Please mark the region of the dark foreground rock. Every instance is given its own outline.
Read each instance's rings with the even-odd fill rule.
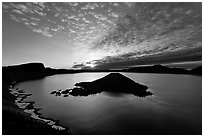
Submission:
[[[27,63],[29,64],[24,64],[13,66],[2,67],[2,134],[5,135],[48,135],[57,134],[55,135],[62,134],[70,134],[70,132],[69,128],[66,128],[66,130],[59,130],[52,127],[52,126],[45,122],[31,117],[31,114],[25,113],[24,110],[18,107],[15,102],[17,97],[13,94],[11,94],[11,92],[10,88],[15,86],[14,85],[16,84],[23,81],[39,79],[53,74],[57,74],[64,73],[64,70],[58,70],[46,68],[44,66],[42,63]],[[33,102],[29,102],[31,103],[25,108],[28,109],[35,109],[34,111],[38,110],[34,108],[33,107]],[[23,92],[22,95],[20,93],[19,96],[23,96]],[[27,96],[25,96],[21,98],[23,99]]]
[[[73,91],[69,93],[70,95],[77,96],[87,96],[87,95],[100,93],[104,91],[108,92],[119,93],[123,93],[132,94],[136,96],[143,97],[150,95],[152,95],[152,93],[147,91],[148,87],[144,85],[137,83],[125,76],[119,73],[110,73],[110,74],[100,79],[90,82],[83,82],[77,83],[74,85],[78,87],[75,88],[71,90]]]
[[[15,104],[16,96],[12,95],[9,89],[11,85],[13,86],[18,83],[29,80],[34,80],[46,77],[51,75],[58,74],[68,74],[84,72],[114,72],[118,71],[122,72],[157,73],[180,74],[186,74],[202,76],[202,66],[191,70],[175,69],[170,69],[166,67],[159,65],[147,67],[140,67],[121,70],[74,70],[46,68],[44,66],[42,63],[27,63],[29,64],[24,64],[13,66],[6,66],[2,67],[2,134],[70,134],[63,131],[59,131],[52,128],[46,123],[41,121],[37,121],[21,109]],[[104,91],[119,93],[117,92],[130,93],[142,97],[149,95],[152,95],[152,93],[146,91],[147,87],[139,84],[127,78],[118,75],[122,74],[113,73],[109,76],[92,82],[82,82],[76,84],[77,88],[71,89],[64,91],[54,91],[50,94],[54,94],[66,97],[70,95],[76,96],[80,95],[87,96],[91,94],[95,94]],[[23,117],[24,120],[19,120],[19,115]],[[30,123],[30,121],[35,121],[34,124]]]

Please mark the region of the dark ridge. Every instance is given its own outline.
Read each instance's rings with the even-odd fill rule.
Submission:
[[[127,71],[131,71],[135,72],[134,71],[138,72],[149,73],[164,73],[179,74],[184,74],[188,73],[188,70],[187,70],[180,68],[170,68],[165,66],[159,65],[153,65],[155,66],[150,66],[138,67],[127,69]]]
[[[179,68],[170,68],[159,65],[140,67],[118,70],[95,70],[91,69],[81,70],[75,70],[71,69],[69,70],[65,69],[61,69],[45,68],[42,63],[27,63],[29,64],[24,64],[12,66],[3,66],[2,69],[2,109],[3,107],[2,116],[2,128],[3,134],[16,133],[20,134],[24,134],[26,129],[33,128],[28,126],[26,127],[22,126],[24,130],[18,132],[16,127],[20,127],[21,123],[19,123],[18,119],[13,119],[12,122],[5,122],[10,120],[7,114],[8,111],[3,111],[6,110],[20,112],[24,117],[25,115],[25,120],[29,117],[23,110],[18,108],[15,104],[16,97],[10,93],[10,89],[9,91],[10,86],[14,86],[17,83],[25,81],[30,80],[40,79],[50,75],[59,74],[79,73],[82,72],[126,72],[149,73],[155,73],[178,74],[184,74],[202,76],[202,66],[191,70],[187,70]],[[83,95],[87,95],[99,93],[105,90],[112,92],[116,92],[116,91],[134,94],[138,96],[143,96],[152,95],[152,93],[145,91],[147,88],[146,86],[136,83],[134,85],[131,79],[122,77],[121,74],[114,73],[101,79],[91,82],[83,82],[75,84],[82,86],[79,88],[75,88],[71,90],[64,91],[62,94],[66,97],[70,94],[74,96]],[[33,133],[35,131],[36,134],[40,133],[39,131],[40,125],[38,129],[33,129]],[[61,96],[61,92],[56,94]],[[49,134],[52,134],[51,130]],[[128,86],[126,85],[131,84]],[[87,87],[85,88],[82,87]],[[137,86],[137,91],[136,89]]]
[[[87,96],[87,95],[100,93],[104,91],[109,92],[119,93],[123,93],[132,94],[136,96],[143,97],[150,95],[152,95],[152,93],[147,91],[148,87],[144,85],[137,83],[125,76],[119,73],[111,73],[106,76],[97,80],[90,82],[84,82],[76,83],[75,86],[78,86],[72,90],[73,91],[68,94],[75,96]]]
[[[16,96],[12,95],[10,90],[9,89],[13,87],[17,83],[29,80],[33,80],[43,78],[50,75],[55,74],[56,74],[63,71],[60,70],[59,72],[54,69],[45,68],[43,64],[41,63],[30,63],[26,64],[23,64],[14,66],[10,66],[2,67],[2,134],[5,135],[38,135],[43,134],[41,135],[56,134],[70,134],[70,132],[69,128],[66,128],[66,130],[60,130],[54,129],[49,125],[45,122],[32,118],[29,114],[26,113],[16,105],[15,104]]]
[[[16,81],[14,82],[19,82],[27,80],[37,79],[45,77],[45,68],[43,64],[41,63],[30,63],[28,64],[24,64],[16,66],[12,66],[4,67],[2,68],[2,72],[3,80],[5,81],[12,82]]]
[[[187,70],[182,68],[172,68],[160,65],[152,65],[154,66],[149,66],[137,67],[126,69],[120,70],[123,72],[130,72],[145,73],[156,73],[171,74],[185,74],[194,75],[198,75],[202,76],[202,66],[199,67],[191,70]]]
[[[12,70],[13,68],[13,72],[15,69],[17,71],[18,70],[22,71],[20,70],[29,71],[43,71],[45,68],[43,63],[26,63],[28,64],[23,64],[11,66],[7,66],[7,69],[11,69]]]
[[[195,68],[191,70],[190,69],[190,74],[197,75],[203,76],[202,75],[202,66],[198,66],[200,67]]]

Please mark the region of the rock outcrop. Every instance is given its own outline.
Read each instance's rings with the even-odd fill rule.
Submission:
[[[87,96],[87,95],[100,93],[104,91],[106,92],[123,93],[132,94],[136,96],[143,97],[150,95],[152,95],[152,93],[147,91],[148,87],[144,85],[137,83],[125,76],[119,73],[110,73],[110,74],[100,79],[90,82],[83,82],[77,83],[75,84],[76,88],[72,89],[72,91],[68,94],[75,96]]]

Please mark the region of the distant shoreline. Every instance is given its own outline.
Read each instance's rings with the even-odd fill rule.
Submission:
[[[4,135],[9,134],[13,135],[22,134],[38,134],[36,135],[43,134],[70,134],[69,131],[62,131],[53,129],[48,127],[47,123],[42,121],[36,120],[33,121],[33,118],[30,117],[30,114],[26,114],[23,110],[15,105],[15,100],[16,102],[17,97],[10,93],[10,88],[12,88],[18,83],[30,80],[35,80],[43,78],[49,76],[57,74],[68,74],[88,72],[123,72],[140,73],[144,73],[167,74],[180,74],[202,76],[202,66],[199,67],[191,70],[187,70],[179,68],[169,68],[164,66],[158,65],[143,67],[138,67],[126,69],[118,70],[95,70],[91,69],[85,70],[73,70],[59,69],[45,68],[43,64],[41,63],[28,63],[30,64],[25,64],[14,66],[3,67],[2,70],[2,120],[3,118],[2,125],[2,134]],[[35,127],[31,128],[27,126],[27,122],[31,122]],[[7,116],[12,115],[15,119],[9,123],[10,118]],[[24,123],[19,121],[17,117],[19,117],[23,118]],[[18,127],[19,128],[24,127],[26,129],[20,129],[19,131]],[[31,108],[35,109],[32,104],[30,106]],[[14,128],[14,124],[18,128]],[[37,126],[39,128],[34,128]]]

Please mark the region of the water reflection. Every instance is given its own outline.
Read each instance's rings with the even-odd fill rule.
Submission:
[[[120,95],[108,94],[105,92],[98,94],[85,97],[75,97],[71,96],[65,97],[56,97],[50,94],[51,91],[68,89],[73,87],[75,83],[83,81],[92,81],[108,74],[106,73],[81,73],[79,74],[72,74],[51,76],[41,80],[26,82],[17,85],[18,88],[32,93],[32,95],[24,101],[35,101],[34,106],[42,108],[43,109],[39,111],[43,116],[52,118],[59,121],[60,124],[65,125],[71,128],[72,134],[201,134],[202,122],[202,82],[201,77],[183,75],[155,74],[122,73],[126,76],[138,82],[148,86],[155,96],[144,98],[140,98],[130,95]]]

